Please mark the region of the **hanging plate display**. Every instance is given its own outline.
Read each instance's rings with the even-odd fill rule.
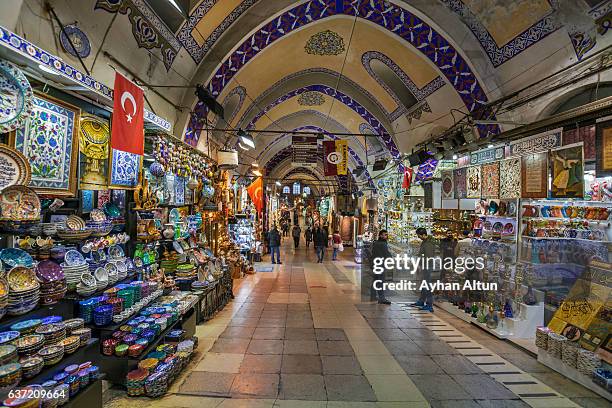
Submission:
[[[66,25],[60,33],[59,38],[63,49],[69,54],[75,57],[87,58],[91,51],[91,44],[86,34],[75,25]]]
[[[31,172],[30,165],[25,156],[20,152],[8,146],[9,145],[0,144],[0,190],[12,185],[25,185],[29,184],[31,177]]]
[[[2,60],[0,63],[0,133],[8,132],[23,127],[26,121],[32,114],[33,110],[32,99],[33,95],[31,87],[27,79],[20,69],[11,63]]]
[[[19,221],[40,220],[41,204],[37,194],[31,189],[25,186],[19,185],[15,185],[4,188],[0,194],[0,219],[4,220]]]

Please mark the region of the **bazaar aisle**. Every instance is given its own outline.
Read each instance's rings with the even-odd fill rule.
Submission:
[[[548,407],[605,406],[606,402],[593,393],[549,370],[526,353],[442,311],[427,314],[398,303],[388,306],[360,302],[358,282],[359,265],[352,262],[352,250],[347,249],[336,263],[328,259],[317,265],[313,247],[292,249],[290,239],[285,239],[281,251],[283,265],[259,264],[257,273],[235,283],[235,299],[210,321],[197,327],[198,353],[190,365],[170,389],[168,395],[158,400],[128,398],[121,392],[109,403],[111,408],[166,407],[425,407],[429,406],[476,407]]]

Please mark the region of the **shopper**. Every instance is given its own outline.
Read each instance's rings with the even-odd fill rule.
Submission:
[[[305,236],[306,246],[308,248],[313,237],[313,233],[312,229],[309,224],[305,232]]]
[[[283,219],[281,222],[281,228],[283,233],[283,237],[286,237],[288,234],[289,225],[286,219]]]
[[[443,260],[448,258],[455,259],[457,250],[457,240],[454,236],[452,230],[447,230],[445,237],[440,240],[440,253]],[[447,272],[444,268],[442,268],[440,278],[440,282],[446,282],[446,276]],[[450,269],[448,272],[453,272]]]
[[[431,284],[431,275],[432,271],[429,267],[432,262],[427,262],[427,260],[433,258],[435,254],[435,251],[433,239],[428,234],[426,228],[417,228],[416,233],[418,237],[422,241],[420,246],[418,255],[423,258],[423,263],[421,266],[421,272],[423,276],[423,280]],[[419,300],[411,306],[416,306],[425,311],[433,312],[433,293],[428,289],[422,287]]]
[[[371,249],[371,264],[373,270],[374,259],[379,258],[385,259],[393,257],[389,250],[387,241],[388,237],[388,232],[384,229],[379,231],[378,239],[373,242]],[[379,304],[384,304],[388,305],[392,303],[386,298],[384,289],[376,290],[377,299]],[[385,273],[377,275],[373,275],[375,280],[381,280],[384,284],[385,280]],[[373,291],[374,289],[373,285],[372,287]]]
[[[269,231],[268,238],[271,255],[271,264],[281,264],[280,254],[280,250],[281,236],[275,224],[270,232]],[[276,253],[276,258],[274,257]]]
[[[322,263],[324,258],[324,254],[325,248],[328,244],[328,238],[326,233],[321,227],[317,225],[313,235],[313,241],[318,260],[317,263]]]
[[[294,248],[298,249],[300,240],[301,233],[301,229],[299,225],[295,225],[292,230],[292,235],[294,242]]]
[[[333,247],[332,259],[333,261],[337,260],[337,255],[342,244],[342,239],[340,235],[338,230],[335,230],[332,236],[332,249]]]

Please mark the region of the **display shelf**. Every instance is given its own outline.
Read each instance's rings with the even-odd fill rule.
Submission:
[[[579,372],[578,370],[562,362],[563,361],[552,356],[545,350],[538,348],[537,358],[538,362],[556,371],[565,377],[584,386],[585,387],[611,402],[612,402],[612,393],[611,393],[602,387],[592,381],[592,378]]]
[[[128,276],[124,279],[116,282],[102,289],[98,290],[92,294],[87,296],[82,296],[75,292],[67,293],[64,298],[64,299],[76,301],[80,301],[100,296],[107,290],[117,285],[122,284],[130,283],[134,280],[137,273],[135,272]]]
[[[504,339],[502,340],[508,339],[508,333],[500,331],[501,330],[489,328],[485,323],[482,323],[478,322],[477,318],[471,317],[470,318],[471,323],[480,328],[488,332],[493,335],[499,339]]]
[[[70,399],[63,407],[66,408],[81,408],[86,406],[88,408],[103,408],[102,387],[102,381],[105,377],[102,373],[99,378],[89,384],[85,389],[80,391],[77,395]]]
[[[471,323],[472,318],[470,314],[465,312],[461,309],[449,302],[443,301],[434,301],[434,305],[445,311],[466,322]]]
[[[522,235],[521,237],[526,239],[537,240],[562,240],[581,241],[597,243],[606,243],[604,244],[612,243],[612,241],[596,240],[586,239],[582,238],[560,237],[536,237],[526,236]]]
[[[556,221],[579,222],[586,222],[600,224],[612,224],[612,220],[608,219],[606,220],[602,220],[582,218],[577,218],[555,217],[522,217],[523,222],[531,220],[541,220],[545,221],[547,220]]]
[[[54,315],[63,316],[68,316],[72,317],[73,311],[73,303],[64,298],[54,305],[43,306],[39,305],[34,309],[26,314],[15,316],[11,316],[5,315],[0,322],[0,331],[5,331],[10,330],[9,327],[14,324],[21,321],[46,317]]]
[[[507,219],[516,220],[516,215],[514,216],[502,215],[498,215],[480,214],[474,214],[478,217],[489,218],[503,219]]]

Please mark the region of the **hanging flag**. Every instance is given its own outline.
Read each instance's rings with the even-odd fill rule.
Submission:
[[[410,188],[412,180],[413,173],[413,169],[410,167],[405,167],[404,170],[404,176],[402,186],[402,188],[406,189],[406,190]]]
[[[346,175],[348,166],[348,141],[344,140],[339,140],[333,141],[323,141],[324,167],[324,172],[325,176]]]
[[[248,185],[247,191],[258,213],[262,212],[263,204],[263,182],[262,177],[258,177],[249,187]]]
[[[114,89],[114,100],[112,121],[111,148],[139,155],[144,155],[144,93],[142,89],[119,73],[117,72],[115,76]]]

